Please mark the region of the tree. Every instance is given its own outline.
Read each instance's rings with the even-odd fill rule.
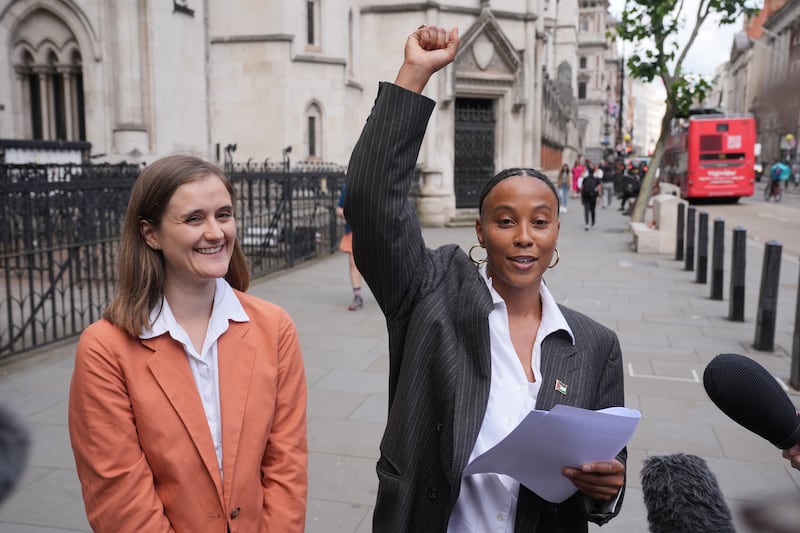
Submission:
[[[614,31],[621,39],[634,44],[635,53],[625,62],[631,77],[648,82],[658,78],[662,81],[666,90],[666,110],[661,122],[660,134],[647,171],[642,181],[640,191],[632,215],[632,220],[638,222],[644,221],[645,210],[649,199],[656,170],[660,164],[673,119],[687,113],[694,102],[701,101],[711,87],[708,81],[697,75],[683,72],[682,66],[703,24],[710,18],[718,18],[721,25],[733,24],[741,15],[751,16],[759,11],[750,0],[697,0],[696,17],[687,41],[682,47],[676,38],[681,27],[687,23],[686,3],[691,0],[626,0],[621,21]]]

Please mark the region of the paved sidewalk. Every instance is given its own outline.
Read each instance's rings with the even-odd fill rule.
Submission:
[[[716,475],[741,530],[745,530],[736,510],[743,504],[783,493],[800,497],[800,472],[790,469],[776,448],[733,423],[708,400],[701,383],[703,368],[712,357],[724,351],[748,354],[784,381],[788,380],[798,278],[798,259],[784,255],[774,352],[755,352],[752,347],[764,244],[748,244],[745,323],[727,321],[730,257],[725,259],[725,301],[709,300],[710,286],[694,283],[695,274],[683,270],[683,263],[666,256],[634,254],[631,250],[626,218],[614,209],[597,209],[598,225],[589,231],[583,229],[581,205],[574,199],[562,219],[559,265],[545,276],[558,301],[590,315],[619,333],[626,367],[626,404],[641,411],[643,418],[629,447],[628,490],[620,516],[601,529],[607,533],[647,532],[647,522],[639,482],[641,460],[651,454],[691,453],[705,458]],[[338,254],[253,283],[251,293],[284,306],[296,320],[306,361],[309,389],[310,486],[307,531],[311,533],[365,533],[371,530],[371,515],[377,482],[374,468],[385,418],[388,359],[384,320],[368,290],[363,311],[347,312],[350,297],[346,255]],[[35,437],[29,464],[17,491],[0,507],[0,530],[4,533],[59,533],[88,530],[66,429],[66,401],[75,343],[71,341],[0,363],[0,402],[24,415]],[[473,228],[425,229],[430,247],[456,241],[466,249],[475,242]],[[800,406],[800,394],[792,391],[793,401]],[[725,249],[731,249],[729,231]]]

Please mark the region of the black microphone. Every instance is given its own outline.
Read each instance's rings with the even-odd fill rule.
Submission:
[[[662,456],[652,456],[645,459],[640,475],[643,497],[646,508],[650,533],[735,533],[730,510],[720,490],[716,477],[702,458],[687,453]]]
[[[763,367],[748,357],[736,354],[718,354],[705,368],[703,379],[704,388],[715,405],[737,423],[767,440],[780,449],[788,449],[800,442],[800,417],[794,404],[773,376]]]
[[[28,431],[19,418],[10,411],[0,406],[0,504],[9,495],[21,476],[27,460],[30,439]]]

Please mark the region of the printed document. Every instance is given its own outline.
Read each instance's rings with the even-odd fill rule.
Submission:
[[[558,405],[549,411],[532,410],[523,420],[505,439],[470,463],[464,471],[464,476],[479,473],[496,473],[510,476],[547,501],[557,503],[564,501],[577,491],[575,485],[561,473],[565,466],[578,467],[589,462],[612,460],[630,441],[641,417],[639,411],[622,407],[616,407],[595,411],[563,405]]]

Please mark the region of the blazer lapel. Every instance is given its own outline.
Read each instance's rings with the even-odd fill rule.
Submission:
[[[536,404],[536,410],[549,410],[557,404],[575,405],[580,399],[583,389],[580,377],[580,359],[577,355],[576,347],[572,344],[569,336],[566,332],[560,331],[550,335],[542,342],[541,365],[542,382]]]
[[[202,404],[187,357],[182,347],[166,335],[142,341],[149,347],[155,352],[147,363],[156,380],[182,421],[198,453],[202,459],[220,495],[222,491],[216,455]]]
[[[491,296],[481,277],[476,272],[475,279],[479,282],[478,286],[462,288],[456,311],[456,329],[463,334],[464,342],[463,348],[466,353],[456,355],[456,368],[458,373],[455,394],[455,404],[457,411],[454,415],[453,426],[453,463],[450,478],[454,483],[460,483],[462,473],[466,465],[480,430],[488,401],[491,372],[491,359],[488,322],[487,318],[493,307]]]
[[[224,481],[224,493],[226,499],[230,495],[233,479],[234,468],[243,428],[245,411],[250,391],[256,356],[256,347],[244,339],[250,327],[249,323],[230,322],[229,330],[219,338],[218,351],[220,397],[223,441],[223,470],[226,474]],[[268,410],[267,405],[262,408]]]

